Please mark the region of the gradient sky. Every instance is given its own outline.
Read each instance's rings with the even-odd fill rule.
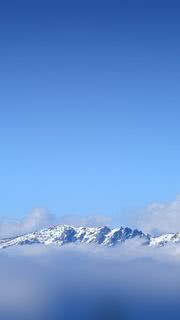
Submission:
[[[145,1],[130,1],[115,3],[115,1],[44,1],[17,1],[13,0],[0,5],[0,166],[0,216],[23,216],[34,207],[46,207],[58,214],[107,214],[121,217],[123,208],[143,206],[152,201],[166,201],[174,198],[180,190],[180,21],[180,7],[175,2]]]

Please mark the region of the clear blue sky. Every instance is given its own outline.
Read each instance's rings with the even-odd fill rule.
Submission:
[[[7,1],[4,6],[1,1],[0,7],[0,216],[20,216],[26,214],[33,207],[46,207],[58,214],[106,214],[119,215],[123,208],[145,205],[149,202],[156,200],[164,201],[174,198],[180,189],[180,7],[174,1],[125,1],[126,5],[121,0],[118,4],[113,1],[43,1]]]

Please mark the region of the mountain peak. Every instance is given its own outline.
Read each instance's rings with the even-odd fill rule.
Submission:
[[[140,230],[136,229],[132,229],[128,227],[110,228],[106,226],[98,227],[90,227],[80,226],[76,227],[69,225],[58,225],[56,226],[51,226],[51,227],[27,234],[0,240],[0,248],[6,248],[14,246],[23,245],[43,244],[44,245],[56,244],[56,245],[60,246],[73,243],[76,244],[80,243],[101,245],[104,246],[114,246],[125,242],[131,239],[141,239],[144,245],[157,246],[163,246],[167,244],[176,243],[174,244],[180,243],[180,233],[170,233],[155,237],[145,233]]]
[[[86,227],[82,226],[76,227],[69,225],[60,225],[51,227],[35,232],[7,239],[0,240],[0,248],[5,248],[13,246],[38,243],[47,245],[50,244],[56,244],[61,246],[66,244],[73,243],[92,243],[100,245],[113,246],[117,244],[133,238],[141,238],[145,240],[149,240],[148,235],[144,234],[143,232],[136,229],[132,229],[127,227],[123,227],[111,229],[107,226],[97,227]]]

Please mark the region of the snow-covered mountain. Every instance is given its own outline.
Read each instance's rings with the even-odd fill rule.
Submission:
[[[163,246],[167,244],[171,244],[176,243],[174,244],[180,243],[180,233],[178,232],[176,233],[170,233],[166,234],[156,237],[152,237],[151,236],[150,245],[155,246]]]
[[[14,246],[23,245],[42,244],[47,245],[52,244],[56,244],[60,246],[67,244],[74,243],[85,243],[90,244],[90,243],[107,246],[114,246],[122,243],[130,239],[141,239],[142,244],[146,245],[155,246],[163,246],[169,243],[180,243],[180,233],[171,233],[155,237],[152,236],[136,229],[132,229],[127,227],[123,227],[111,229],[106,226],[96,228],[90,227],[75,227],[67,225],[60,225],[56,226],[40,230],[41,231],[34,232],[27,234],[0,240],[0,249]]]
[[[13,246],[31,244],[43,244],[47,245],[51,244],[64,245],[70,243],[92,243],[100,245],[113,246],[119,243],[121,243],[129,239],[136,238],[142,239],[143,242],[148,244],[150,241],[150,236],[136,229],[133,230],[127,227],[126,228],[120,227],[122,228],[111,229],[105,226],[97,228],[81,227],[76,227],[65,225],[58,226],[52,227],[35,232],[15,237],[0,240],[0,248],[5,248]]]

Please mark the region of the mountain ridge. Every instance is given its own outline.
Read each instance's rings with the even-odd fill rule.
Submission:
[[[0,240],[0,249],[2,249],[14,246],[23,245],[43,244],[46,245],[55,244],[61,246],[67,244],[74,243],[78,244],[79,243],[94,244],[108,246],[114,246],[122,243],[128,240],[133,239],[140,239],[143,244],[153,246],[163,246],[169,243],[180,243],[180,233],[170,233],[155,237],[149,234],[147,234],[137,229],[132,229],[128,227],[110,228],[106,226],[98,227],[84,227],[82,226],[76,227],[69,225],[57,225],[37,231],[21,235]]]
[[[76,227],[68,225],[60,225],[51,227],[34,232],[14,237],[12,237],[0,240],[0,249],[12,246],[19,245],[32,244],[36,243],[48,245],[49,244],[53,244],[62,245],[70,243],[92,243],[100,245],[112,246],[125,241],[129,239],[136,238],[140,238],[146,241],[149,241],[149,235],[148,235],[137,229],[133,229],[126,227],[114,228],[112,229],[106,226],[100,227]]]

